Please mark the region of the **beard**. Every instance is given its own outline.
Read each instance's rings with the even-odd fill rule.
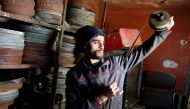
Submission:
[[[102,50],[94,50],[96,51],[92,51],[87,54],[89,58],[94,59],[96,59],[101,60],[104,56],[104,51]]]

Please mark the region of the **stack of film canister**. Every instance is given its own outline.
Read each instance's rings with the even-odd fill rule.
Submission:
[[[8,109],[9,105],[10,105],[14,103],[14,99],[18,97],[19,95],[19,89],[22,88],[23,82],[24,82],[24,78],[22,76],[21,78],[9,80],[4,81],[0,81],[0,109]]]
[[[75,48],[76,44],[75,46],[76,41],[74,35],[72,34],[70,34],[66,32],[62,35],[64,35],[63,40],[62,45],[60,49],[60,63],[62,67],[59,68],[59,70],[57,82],[56,94],[56,98],[62,98],[61,100],[59,99],[59,102],[56,102],[55,109],[59,109],[60,107],[64,109],[65,107],[65,100],[66,102],[65,93],[65,86],[66,88],[65,82],[66,78],[66,74],[70,68],[71,67],[76,64],[79,58],[80,57],[77,57],[74,53]]]
[[[65,100],[66,102],[65,94],[65,90],[66,86],[65,84],[66,76],[67,71],[68,73],[69,68],[65,68],[61,67],[60,66],[57,79],[56,94],[56,104],[54,105],[55,107],[53,108],[58,109],[60,109],[59,107],[60,102],[61,103],[61,107],[63,108],[60,108],[63,109],[65,108]],[[41,79],[42,88],[43,92],[50,94],[52,93],[53,84],[54,74],[53,76],[53,71],[54,69],[52,68],[48,70],[46,70],[45,74]],[[60,97],[63,99],[59,99],[59,104],[57,103],[57,99],[58,101],[57,97],[60,98]]]
[[[24,34],[23,32],[7,29],[0,28],[0,65],[20,65],[22,61],[22,58],[24,46]]]
[[[77,29],[86,25],[95,25],[96,13],[97,5],[98,0],[68,0],[68,6],[66,19],[69,24],[72,25],[73,28],[77,30]]]
[[[65,0],[36,0],[36,6],[35,11],[36,9],[36,15],[43,21],[47,23],[53,24],[60,25],[62,20],[62,14],[64,10],[64,5]]]
[[[22,63],[25,64],[30,64],[37,67],[50,67],[54,65],[54,55],[52,51],[51,50],[51,42],[53,42],[52,39],[53,41],[55,36],[56,38],[56,34],[54,30],[52,29],[50,29],[36,25],[32,25],[18,24],[20,25],[16,25],[15,29],[16,28],[21,31],[25,32],[25,36],[24,37],[25,41],[25,45],[23,53]]]
[[[54,62],[53,59],[53,54],[51,52],[51,45],[50,43],[53,38],[54,36],[55,38],[55,34],[53,30],[47,28],[43,28],[39,26],[27,26],[27,25],[23,28],[25,32],[25,46],[23,54],[23,63],[31,64],[36,65],[42,67],[47,67],[52,66]]]
[[[28,18],[32,18],[35,14],[35,12],[34,8],[35,4],[34,0],[1,0],[2,10],[3,11],[14,14],[19,15],[21,15]]]
[[[3,66],[9,67],[9,65],[14,66],[21,65],[22,63],[22,58],[24,46],[24,32],[12,30],[10,29],[0,28],[0,65],[4,65]],[[24,82],[24,78],[19,78],[15,79],[8,77],[4,78],[3,76],[7,74],[7,72],[3,70],[1,72],[2,74],[0,80],[0,109],[8,109],[10,105],[11,105],[14,103],[14,99],[18,97],[19,95],[19,89],[22,88],[23,82]],[[1,3],[2,0],[0,0]],[[8,3],[8,0],[7,1]]]
[[[62,45],[60,51],[60,62],[61,66],[66,67],[64,66],[69,66],[75,64],[76,58],[74,53],[75,45],[75,38],[74,36],[70,34],[64,33],[64,35]]]
[[[65,86],[66,75],[67,71],[68,73],[69,68],[60,68],[59,70],[57,82],[56,93],[56,101],[60,100],[59,101],[59,103],[56,103],[55,108],[55,109],[59,109],[59,105],[61,108],[62,109],[66,108],[65,107],[66,101],[65,92],[66,84]]]

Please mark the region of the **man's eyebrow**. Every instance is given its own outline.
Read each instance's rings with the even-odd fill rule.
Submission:
[[[92,41],[102,41],[97,39],[96,39],[92,39]]]

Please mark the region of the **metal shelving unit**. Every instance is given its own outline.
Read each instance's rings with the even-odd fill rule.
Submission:
[[[64,36],[62,34],[65,32],[63,31],[74,32],[76,31],[71,28],[65,30],[64,25],[66,13],[67,4],[67,0],[65,0],[63,16],[62,20],[62,24],[60,25],[55,25],[46,23],[37,19],[33,18],[32,19],[21,15],[18,15],[6,12],[0,11],[0,22],[3,22],[12,20],[23,23],[26,23],[34,25],[38,25],[43,27],[53,29],[57,31],[59,33],[54,37],[58,37],[58,39],[57,44],[58,42],[57,48],[55,60],[56,62],[54,66],[53,65],[54,69],[53,74],[54,74],[53,79],[53,84],[51,98],[51,107],[49,108],[53,109],[54,107],[56,91],[57,77],[58,77],[59,67],[61,67],[59,63],[60,55],[60,45],[62,44],[62,40]],[[39,67],[34,65],[28,64],[22,64],[20,65],[0,65],[0,69],[12,70],[21,69],[35,69]]]
[[[20,65],[0,65],[0,69],[24,69],[37,68],[35,66],[28,64],[22,64]]]
[[[1,11],[0,12],[1,21],[3,17],[4,19],[2,20],[13,20],[29,23],[39,25],[44,27],[53,28],[51,29],[61,30],[62,27],[57,25],[54,25],[43,22],[36,19],[32,19],[21,15],[18,15],[14,14]]]

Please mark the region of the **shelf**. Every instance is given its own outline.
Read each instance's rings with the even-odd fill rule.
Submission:
[[[20,65],[0,65],[0,69],[22,69],[35,68],[33,65],[27,64],[22,64]]]
[[[61,68],[71,68],[75,66],[77,64],[69,64],[65,65],[60,65]]]
[[[61,28],[61,26],[50,24],[43,22],[37,21],[39,20],[32,19],[28,17],[20,15],[18,15],[14,14],[1,11],[0,12],[0,17],[6,18],[6,20],[12,19],[15,20],[24,22],[38,25],[50,28],[58,30],[62,29]]]

